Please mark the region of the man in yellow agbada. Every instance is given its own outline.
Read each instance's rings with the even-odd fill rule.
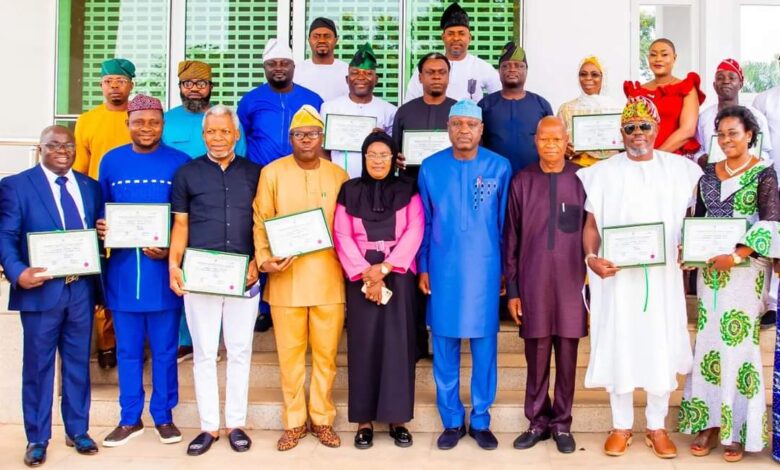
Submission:
[[[341,440],[332,427],[337,412],[331,395],[336,372],[336,359],[338,343],[343,329],[345,296],[342,270],[333,248],[299,256],[280,258],[272,255],[264,223],[268,219],[318,208],[322,208],[331,234],[337,198],[341,186],[349,177],[344,170],[327,160],[321,158],[324,126],[321,117],[313,107],[305,105],[294,115],[289,132],[293,154],[274,161],[262,169],[254,204],[254,239],[257,265],[268,277],[264,298],[270,304],[279,361],[284,404],[282,418],[285,430],[278,442],[278,450],[291,450],[307,432],[307,418],[311,418],[311,431],[325,446],[338,447]],[[310,341],[312,352],[312,373],[308,411],[304,389],[306,348]]]

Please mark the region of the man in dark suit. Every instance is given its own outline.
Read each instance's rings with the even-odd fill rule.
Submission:
[[[28,443],[24,461],[30,467],[45,463],[47,446],[51,435],[51,425],[55,356],[58,349],[61,357],[62,395],[61,408],[66,434],[66,443],[82,454],[94,454],[99,450],[88,433],[90,398],[89,360],[93,314],[96,297],[101,291],[99,275],[55,278],[45,275],[45,268],[29,266],[27,233],[61,230],[93,229],[102,207],[101,189],[97,182],[71,169],[75,158],[75,142],[73,134],[66,128],[58,126],[44,128],[40,140],[41,164],[0,181],[0,262],[11,285],[9,308],[19,311],[23,328],[23,416]]]

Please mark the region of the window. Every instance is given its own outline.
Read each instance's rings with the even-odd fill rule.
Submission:
[[[780,84],[780,65],[777,60],[780,53],[780,12],[780,4],[752,5],[740,5],[740,63],[745,75],[742,93],[759,93]]]
[[[647,58],[650,45],[653,41],[659,38],[667,38],[674,43],[677,55],[675,66],[673,73],[679,77],[683,77],[689,72],[703,69],[700,62],[698,46],[698,3],[687,0],[633,0],[632,9],[632,14],[636,21],[632,22],[631,30],[632,34],[632,77],[643,82],[654,79],[648,65]]]

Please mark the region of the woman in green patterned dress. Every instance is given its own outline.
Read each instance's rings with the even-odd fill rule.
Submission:
[[[724,459],[728,461],[740,461],[744,451],[759,452],[768,445],[767,412],[759,339],[760,317],[772,272],[770,260],[760,255],[766,255],[766,244],[757,239],[759,232],[754,232],[752,236],[746,236],[733,252],[713,257],[698,274],[698,327],[692,372],[687,376],[684,397],[681,404],[679,426],[681,432],[697,435],[691,446],[692,455],[705,456],[720,443],[725,446]],[[747,108],[736,106],[720,110],[715,122],[719,144],[728,158],[724,161],[708,165],[699,184],[697,216],[745,218],[750,227],[758,222],[780,220],[780,206],[777,177],[771,161],[761,160],[748,152],[749,146],[755,142],[759,129],[756,119]],[[749,266],[733,268],[744,259],[749,259]]]

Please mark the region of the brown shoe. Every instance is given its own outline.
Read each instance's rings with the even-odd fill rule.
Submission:
[[[675,445],[665,429],[651,430],[648,429],[646,433],[645,442],[647,446],[651,447],[656,456],[666,459],[675,458],[677,455],[677,450]]]
[[[312,434],[316,436],[322,444],[328,447],[335,448],[340,447],[341,443],[340,437],[335,432],[332,426],[328,425],[324,425],[320,426],[312,424],[311,429]]]
[[[138,423],[134,425],[118,426],[103,439],[102,444],[105,447],[117,447],[126,444],[129,440],[142,434],[144,430],[143,423],[139,421]]]
[[[297,446],[300,440],[307,435],[307,430],[306,425],[285,430],[277,443],[277,450],[282,451],[286,451],[292,449]]]
[[[632,442],[632,431],[625,429],[613,429],[610,433],[604,445],[604,451],[606,455],[613,456],[622,456],[626,451]]]

